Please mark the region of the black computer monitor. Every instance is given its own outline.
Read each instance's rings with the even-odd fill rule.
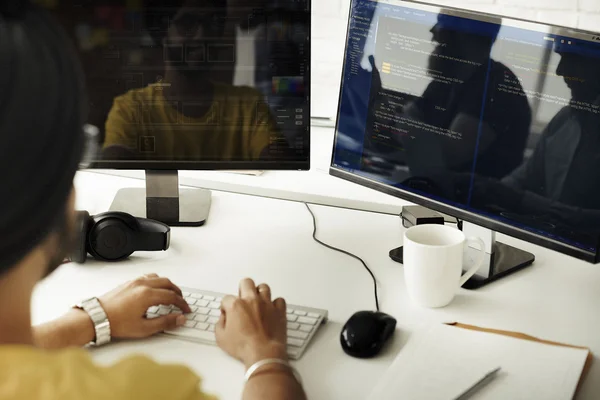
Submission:
[[[599,262],[600,231],[600,34],[445,7],[398,0],[352,0],[349,21],[331,174],[456,217],[463,222],[463,230],[485,237],[490,261],[469,283],[471,288],[482,285],[532,263],[534,259],[532,254],[495,242],[494,230],[592,262]]]
[[[119,192],[111,209],[151,218],[175,225],[200,225],[206,219],[210,205],[210,192],[197,189],[179,189],[177,170],[309,170],[310,163],[310,0],[272,0],[250,1],[226,0],[108,0],[54,1],[36,0],[58,19],[73,42],[75,50],[83,66],[89,100],[89,125],[96,128],[101,146],[91,168],[146,170],[146,189],[126,189]]]

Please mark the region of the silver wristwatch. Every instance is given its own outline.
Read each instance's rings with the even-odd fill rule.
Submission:
[[[83,301],[74,307],[84,310],[89,316],[94,324],[95,334],[95,339],[90,343],[96,346],[100,346],[109,343],[111,339],[111,333],[110,324],[107,315],[99,301],[95,296],[91,298]]]

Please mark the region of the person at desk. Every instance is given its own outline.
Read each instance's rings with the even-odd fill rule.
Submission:
[[[212,79],[215,67],[232,61],[218,62],[210,57],[219,57],[220,42],[224,40],[225,28],[228,12],[226,1],[212,0],[144,0],[145,25],[155,44],[163,49],[165,73],[157,78],[158,82],[141,89],[136,89],[116,98],[107,118],[103,157],[107,159],[138,159],[196,161],[230,160],[235,161],[252,161],[269,157],[269,145],[279,137],[265,99],[259,91],[248,87],[238,87]],[[167,32],[163,31],[165,17],[169,20]],[[157,12],[160,17],[156,23]]]
[[[431,79],[422,95],[418,96],[383,89],[380,71],[383,61],[370,57],[373,73],[373,85],[370,102],[373,112],[369,112],[368,131],[366,137],[365,152],[378,155],[390,153],[390,163],[404,162],[410,168],[411,176],[425,176],[442,171],[451,171],[455,173],[471,172],[476,153],[477,174],[498,179],[505,177],[522,163],[531,122],[531,109],[519,80],[511,70],[500,62],[491,59],[491,52],[501,27],[501,20],[492,23],[471,21],[451,15],[444,11],[437,16],[437,22],[430,30],[433,42],[437,44],[428,59],[428,65],[421,66]],[[378,125],[392,125],[391,141],[381,142]],[[378,113],[385,115],[390,107],[396,108],[396,114],[391,122],[382,121]],[[392,74],[386,72],[386,78],[393,86],[401,87],[404,83]],[[516,94],[508,94],[500,88],[509,81]],[[416,35],[407,27],[406,35]]]
[[[184,312],[190,312],[179,288],[164,277],[148,274],[90,301],[98,315],[105,312],[108,322],[99,334],[87,311],[75,307],[61,318],[35,327],[31,326],[31,297],[36,284],[54,271],[62,262],[69,249],[75,221],[73,179],[82,159],[83,149],[90,149],[92,143],[85,140],[82,129],[85,119],[83,77],[66,36],[46,12],[26,1],[0,2],[0,162],[3,172],[3,194],[0,199],[0,391],[1,399],[29,400],[132,399],[206,400],[215,398],[202,392],[199,377],[183,366],[158,364],[142,356],[131,357],[108,367],[94,364],[86,351],[78,347],[94,342],[99,345],[113,338],[141,338],[185,324],[185,316],[177,313],[149,320],[144,317],[148,306],[173,303]],[[223,350],[249,367],[260,360],[279,359],[283,364],[270,363],[262,366],[247,382],[242,396],[246,399],[305,399],[304,391],[286,362],[286,302],[282,299],[271,300],[270,288],[264,284],[256,286],[251,279],[241,281],[239,297],[226,296],[222,301],[222,314],[216,330],[217,342]]]
[[[552,216],[556,220],[554,231],[565,231],[572,235],[576,232],[581,234],[580,242],[596,245],[598,240],[600,221],[600,79],[598,72],[600,66],[600,54],[597,46],[590,48],[584,43],[578,43],[576,47],[556,43],[555,51],[562,56],[555,73],[563,78],[571,93],[571,98],[568,105],[562,108],[546,127],[531,157],[519,168],[500,182],[484,184],[478,193],[488,192],[487,195],[475,196],[475,200],[488,198],[494,196],[498,205],[510,212],[509,217],[515,219],[521,219],[525,216],[530,219],[540,216]]]
[[[464,201],[468,193],[472,193],[471,206],[488,211],[562,237],[576,238],[578,243],[594,247],[598,244],[600,219],[600,79],[598,72],[600,65],[598,47],[587,48],[584,42],[569,47],[558,42],[555,49],[561,57],[556,72],[564,81],[571,91],[571,98],[564,101],[570,103],[562,108],[547,125],[531,157],[512,173],[500,181],[478,175],[458,177],[461,196],[459,201]],[[547,87],[558,87],[555,83]]]
[[[555,73],[563,78],[571,93],[570,104],[564,107],[550,122],[545,129],[532,157],[518,169],[504,179],[504,183],[516,188],[531,192],[550,200],[559,202],[566,205],[588,209],[600,209],[600,144],[600,74],[600,52],[595,55],[585,55],[557,42],[555,50],[562,57]]]

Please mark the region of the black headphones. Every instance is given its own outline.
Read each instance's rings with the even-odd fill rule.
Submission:
[[[170,244],[170,227],[160,222],[148,219],[138,218],[126,213],[118,212],[108,212],[91,217],[87,211],[78,211],[76,218],[76,241],[71,256],[71,261],[78,263],[84,263],[89,252],[96,260],[107,261],[119,261],[129,257],[134,251],[163,251],[168,249]]]

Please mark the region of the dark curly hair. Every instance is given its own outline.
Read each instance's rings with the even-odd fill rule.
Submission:
[[[176,15],[180,8],[184,6],[186,0],[144,0],[143,5],[143,16],[144,26],[152,38],[154,45],[160,46],[167,32],[165,28],[169,23],[172,18]],[[225,11],[227,7],[227,0],[205,0],[206,2],[210,2],[212,6],[218,7]]]
[[[67,201],[72,190],[73,180],[81,159],[84,143],[82,128],[86,117],[84,84],[83,74],[74,50],[65,33],[46,11],[28,1],[0,1],[0,96],[0,168],[3,172],[0,208],[0,274],[16,264],[53,232],[60,228],[60,223],[64,220]]]

